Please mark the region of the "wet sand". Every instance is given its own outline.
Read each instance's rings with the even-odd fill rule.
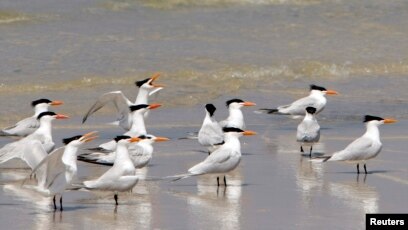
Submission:
[[[241,138],[243,156],[240,166],[227,176],[228,187],[217,188],[215,176],[196,177],[174,182],[156,180],[161,177],[181,173],[207,156],[202,147],[194,140],[177,140],[189,131],[197,131],[202,120],[204,109],[200,106],[174,108],[165,106],[156,111],[152,111],[147,122],[148,132],[157,135],[169,137],[172,141],[155,144],[154,157],[149,167],[138,172],[146,177],[146,181],[141,181],[131,193],[119,194],[120,205],[115,209],[112,193],[93,193],[78,191],[69,191],[64,194],[64,212],[53,212],[51,200],[21,187],[21,179],[26,177],[30,171],[22,169],[10,169],[4,164],[0,170],[1,189],[0,194],[0,214],[3,225],[23,229],[84,229],[134,228],[139,229],[251,229],[255,227],[259,229],[364,229],[365,213],[392,213],[407,212],[408,202],[408,179],[406,147],[408,137],[405,130],[408,126],[408,119],[398,117],[399,123],[380,127],[384,146],[380,155],[368,163],[369,175],[356,175],[354,165],[339,163],[313,163],[299,153],[299,147],[295,140],[295,130],[299,121],[283,116],[269,116],[252,113],[255,108],[244,108],[247,128],[258,132],[257,136]],[[340,97],[329,97],[328,107],[318,116],[322,130],[322,139],[314,151],[319,154],[329,154],[341,149],[364,132],[364,126],[357,114],[359,106],[350,106],[347,99]],[[81,130],[78,117],[57,126],[54,132],[55,140],[95,129],[100,131],[101,137],[98,141],[103,142],[123,131],[99,124],[112,118],[97,115]],[[243,99],[258,102],[257,108],[290,100],[291,95],[276,93],[260,93],[240,91],[233,95],[225,95],[212,102],[217,105],[216,118],[220,120],[227,115],[224,100],[240,95]],[[79,162],[79,179],[96,178],[109,168]],[[384,115],[381,107],[370,107],[370,113]],[[351,87],[350,92],[343,92],[350,97],[356,96]],[[395,101],[394,108],[401,108],[402,104]],[[9,139],[1,138],[1,145],[5,144]]]

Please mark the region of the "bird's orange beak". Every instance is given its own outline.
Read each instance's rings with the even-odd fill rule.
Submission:
[[[333,90],[327,90],[326,93],[328,95],[339,95],[339,93],[337,91]]]
[[[63,103],[63,101],[61,101],[55,100],[57,101],[53,101],[49,104],[52,106],[56,106],[64,104]]]
[[[243,101],[243,106],[255,106],[256,104],[257,103],[246,101],[244,103]]]
[[[154,140],[157,142],[161,142],[168,141],[171,139],[164,137],[156,137]]]
[[[160,73],[154,73],[151,78],[151,82],[150,83],[153,87],[157,88],[162,87],[164,87],[164,85],[158,84],[153,83],[160,77]]]
[[[96,136],[97,132],[98,131],[92,131],[94,132],[90,132],[85,134],[81,137],[81,141],[88,142],[89,142],[98,138],[97,134]]]
[[[141,139],[137,137],[132,137],[129,141],[130,143],[131,141],[131,143],[140,141]]]
[[[248,136],[252,135],[256,135],[257,133],[254,131],[249,130],[245,130],[243,133],[243,135]]]
[[[147,107],[152,110],[153,109],[154,109],[158,108],[162,106],[161,104],[151,104]]]
[[[55,118],[58,119],[68,119],[69,117],[69,116],[61,114],[57,114]]]
[[[396,121],[398,120],[391,118],[385,118],[384,120],[384,124],[389,124],[398,122]]]

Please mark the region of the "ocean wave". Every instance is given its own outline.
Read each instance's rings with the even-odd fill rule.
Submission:
[[[221,7],[239,5],[303,5],[309,5],[319,3],[324,0],[199,0],[201,1],[193,0],[110,0],[99,5],[109,10],[116,11],[125,10],[129,9],[133,7],[137,4],[141,4],[146,7],[154,8],[159,9],[174,9],[186,7]]]
[[[8,11],[0,10],[0,24],[8,24],[18,22],[26,21],[30,20],[30,16],[29,16],[25,14],[13,11]]]
[[[233,91],[243,87],[252,88],[264,80],[279,79],[292,80],[305,77],[316,78],[338,78],[353,77],[376,76],[405,76],[408,72],[408,61],[359,64],[350,62],[338,63],[332,63],[317,61],[293,61],[283,64],[277,64],[268,66],[236,65],[229,65],[228,67],[210,71],[185,70],[163,73],[164,78],[160,78],[168,85],[177,85],[178,89],[184,86],[196,87],[207,92],[210,88],[215,89],[222,88],[228,91]],[[0,94],[27,94],[35,92],[56,91],[65,91],[73,89],[95,88],[116,85],[120,88],[121,86],[132,85],[136,80],[145,79],[150,73],[140,73],[129,76],[83,76],[82,78],[73,80],[61,80],[61,78],[39,83],[25,81],[20,84],[0,84]]]

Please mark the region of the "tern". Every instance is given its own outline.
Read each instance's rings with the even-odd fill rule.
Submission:
[[[131,143],[139,141],[140,139],[136,137],[124,136],[118,136],[114,139],[117,143],[116,150],[116,154],[113,166],[101,176],[95,180],[83,181],[83,189],[91,190],[114,191],[115,204],[118,205],[118,192],[130,191],[137,183],[139,179],[139,177],[135,175],[136,171],[133,163],[129,155],[128,147]]]
[[[55,119],[66,119],[70,117],[60,114],[55,114],[54,112],[48,111],[49,112],[44,112],[38,115],[37,120],[39,120],[40,124],[39,128],[33,133],[17,141],[7,144],[2,148],[0,150],[0,164],[1,164],[15,158],[19,158],[27,163],[27,164],[32,170],[37,166],[39,162],[45,158],[49,152],[50,152],[54,149],[55,145],[52,138],[52,121]],[[36,146],[44,149],[44,151],[32,151]]]
[[[122,135],[129,136],[135,136],[146,135],[147,133],[145,124],[144,115],[150,110],[152,110],[160,107],[162,105],[160,104],[153,104],[149,105],[145,104],[141,104],[137,105],[133,105],[129,107],[132,124],[131,129]],[[89,150],[99,152],[111,152],[115,151],[117,141],[113,140],[102,144],[95,148],[87,149]]]
[[[39,99],[31,102],[31,104],[34,109],[34,115],[30,117],[24,119],[9,127],[5,128],[4,129],[0,131],[0,136],[17,136],[24,137],[34,132],[40,125],[39,121],[37,119],[38,115],[42,113],[43,112],[47,112],[49,108],[49,106],[57,106],[63,104],[63,102],[61,101],[56,101],[58,100],[53,101],[46,99],[42,98],[44,99]]]
[[[198,133],[198,142],[209,149],[209,153],[215,150],[215,146],[222,144],[223,144],[224,140],[224,136],[222,128],[220,124],[215,120],[213,116],[216,109],[216,107],[212,104],[206,104],[205,107],[206,114],[204,120],[200,129]]]
[[[256,111],[257,113],[278,114],[287,115],[291,115],[295,117],[305,115],[305,111],[306,107],[314,107],[316,110],[316,114],[320,113],[325,107],[327,102],[325,95],[338,95],[338,92],[333,90],[327,90],[326,88],[312,84],[310,87],[310,92],[309,96],[300,99],[288,105],[279,106],[275,109],[267,109],[263,108]]]
[[[245,135],[255,135],[256,132],[248,130],[244,131],[238,128],[223,127],[224,139],[225,143],[218,148],[213,152],[203,161],[190,168],[186,174],[177,175],[168,177],[169,178],[176,178],[173,180],[178,180],[193,176],[208,174],[224,174],[224,185],[227,186],[225,173],[227,173],[235,169],[239,165],[241,158],[241,145],[238,137]],[[220,185],[219,181],[219,177],[217,177],[217,186]]]
[[[48,196],[53,196],[54,211],[57,209],[56,202],[56,195],[60,195],[60,210],[63,211],[62,200],[62,194],[68,186],[70,186],[73,180],[77,178],[77,153],[80,146],[97,138],[96,132],[92,132],[85,134],[63,139],[63,144],[66,145],[53,151],[42,160],[32,171],[30,178],[41,170],[45,173],[41,175],[45,178],[39,178],[39,183],[37,187],[38,191]],[[44,148],[36,148],[32,151],[44,151]]]
[[[132,120],[128,118],[130,115],[129,106],[141,104],[148,104],[148,97],[161,90],[165,86],[159,85],[154,83],[161,74],[157,73],[150,78],[140,81],[135,82],[136,86],[139,87],[139,91],[135,101],[133,104],[121,91],[115,91],[103,94],[91,107],[83,118],[82,123],[85,123],[89,116],[90,116],[110,102],[114,104],[117,110],[120,115],[119,120],[113,123],[120,126],[126,130],[130,129],[132,125]]]
[[[311,158],[312,152],[313,144],[319,141],[320,137],[320,127],[314,115],[316,111],[317,110],[313,107],[308,107],[304,110],[306,110],[306,114],[302,122],[298,125],[297,130],[297,141],[301,143],[300,150],[304,154],[303,145],[310,145],[310,150],[309,155]]]
[[[153,135],[148,134],[146,135],[142,135],[137,138],[141,139],[137,142],[129,145],[128,151],[135,168],[139,169],[145,167],[149,163],[152,158],[154,149],[152,145],[153,143],[158,142],[168,141],[169,139],[165,137],[157,137]],[[116,157],[116,152],[105,153],[101,152],[92,152],[94,153],[84,154],[78,156],[78,160],[90,163],[98,164],[103,165],[109,165],[109,166],[113,165]]]
[[[223,127],[234,127],[240,129],[245,129],[245,124],[243,114],[241,110],[242,106],[255,106],[256,104],[252,102],[246,101],[244,101],[240,99],[231,99],[226,102],[226,104],[229,110],[229,116],[224,120],[219,123]]]
[[[382,124],[389,124],[397,122],[397,120],[390,118],[384,118],[368,115],[364,116],[364,122],[366,126],[366,132],[362,136],[355,140],[351,143],[344,149],[340,151],[336,152],[331,156],[323,156],[323,162],[332,161],[342,161],[354,163],[357,163],[357,173],[360,174],[359,167],[360,163],[364,164],[364,168],[365,174],[367,174],[366,161],[367,161],[377,156],[380,152],[382,148],[382,144],[380,140],[380,133],[378,127]]]

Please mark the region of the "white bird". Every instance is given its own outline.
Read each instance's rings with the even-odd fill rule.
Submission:
[[[226,102],[226,104],[229,110],[229,116],[224,120],[219,123],[223,127],[234,127],[240,129],[245,129],[245,124],[243,114],[241,110],[242,106],[255,106],[256,104],[252,102],[246,101],[244,101],[240,99],[231,99]]]
[[[365,174],[367,174],[366,163],[369,160],[377,156],[380,152],[382,148],[382,144],[380,138],[379,125],[386,124],[395,123],[397,120],[390,118],[384,118],[368,115],[366,115],[364,119],[366,126],[366,132],[360,137],[351,143],[344,149],[340,151],[336,152],[331,156],[322,157],[324,158],[323,162],[330,161],[342,161],[354,163],[357,163],[357,172],[359,175],[359,165],[360,163],[364,164],[364,168]]]
[[[257,134],[253,131],[244,131],[237,128],[233,128],[227,127],[223,128],[224,134],[224,139],[225,143],[209,155],[205,160],[189,169],[187,174],[183,174],[179,175],[171,176],[168,178],[177,178],[173,180],[178,180],[186,178],[192,176],[196,176],[206,174],[224,174],[224,182],[225,186],[227,186],[225,174],[231,171],[237,167],[241,159],[241,147],[239,137],[243,135],[253,135]],[[217,177],[217,186],[219,186],[219,177]]]
[[[304,97],[290,104],[281,106],[275,109],[260,109],[256,112],[260,113],[275,114],[291,115],[296,117],[305,115],[305,111],[306,107],[312,107],[316,108],[316,114],[320,113],[325,107],[327,102],[325,95],[337,95],[338,92],[331,90],[327,90],[326,88],[314,85],[310,85],[310,94],[306,97]]]
[[[124,136],[119,136],[114,139],[117,143],[115,160],[113,166],[101,176],[95,180],[84,181],[83,184],[85,189],[91,190],[114,191],[115,193],[114,197],[116,205],[118,205],[118,192],[130,191],[137,183],[139,179],[138,176],[135,175],[136,171],[131,159],[130,158],[128,148],[130,143],[139,141],[140,139],[136,137]]]
[[[19,136],[24,137],[34,132],[40,125],[39,121],[37,119],[38,115],[43,112],[47,112],[49,108],[49,106],[55,106],[63,104],[63,103],[64,102],[55,100],[56,101],[52,101],[48,99],[39,99],[31,102],[31,104],[34,109],[34,115],[30,117],[24,119],[9,127],[5,128],[4,129],[0,131],[0,136]]]
[[[153,135],[148,134],[146,135],[142,135],[138,137],[140,141],[129,145],[128,151],[135,168],[139,169],[145,167],[149,163],[152,158],[154,149],[152,145],[155,142],[159,142],[168,141],[169,139],[165,137],[157,137]],[[90,163],[105,165],[109,165],[109,166],[113,165],[116,157],[116,152],[105,153],[103,152],[92,152],[94,153],[84,154],[78,156],[78,160]]]
[[[64,146],[57,149],[52,152],[43,159],[32,171],[30,178],[39,171],[43,171],[42,178],[38,178],[40,182],[37,187],[36,190],[47,196],[53,196],[54,210],[58,209],[55,201],[56,195],[60,195],[60,210],[63,211],[62,200],[62,194],[68,186],[70,186],[73,180],[77,178],[77,153],[80,146],[97,138],[96,132],[91,132],[86,134],[63,139]]]
[[[140,81],[135,82],[136,86],[139,87],[138,94],[134,103],[133,103],[120,91],[115,91],[103,94],[88,111],[83,118],[82,123],[86,123],[87,118],[110,102],[114,104],[117,110],[120,115],[119,119],[113,123],[120,126],[126,130],[130,129],[132,125],[132,121],[129,117],[130,113],[129,106],[141,104],[148,104],[148,96],[152,95],[160,90],[165,86],[162,85],[154,84],[154,82],[161,74],[157,73],[150,78]]]
[[[50,152],[54,149],[55,145],[52,138],[52,121],[55,119],[67,119],[68,116],[60,114],[55,114],[54,112],[48,111],[49,112],[44,112],[38,115],[37,119],[38,119],[40,123],[40,127],[33,133],[17,141],[7,144],[2,148],[0,150],[0,164],[4,163],[10,160],[15,158],[19,158],[27,163],[27,164],[32,170],[37,166],[39,162],[45,158],[49,152]],[[37,147],[43,148],[46,151],[36,151]]]
[[[149,105],[145,104],[141,104],[137,105],[133,105],[129,107],[132,124],[131,129],[122,135],[129,136],[135,136],[146,135],[147,133],[145,124],[144,115],[150,110],[152,110],[160,107],[162,105],[160,104],[153,104]],[[114,140],[101,144],[99,147],[90,149],[88,150],[99,152],[111,152],[115,151],[117,142]]]
[[[311,158],[312,152],[313,144],[319,141],[320,137],[320,127],[314,115],[316,111],[317,110],[313,107],[309,107],[305,108],[306,114],[304,118],[297,128],[297,141],[301,143],[300,150],[304,154],[303,145],[308,145],[310,146],[310,150],[309,155]]]
[[[216,109],[214,105],[212,104],[206,104],[205,106],[206,114],[204,120],[200,129],[198,133],[198,142],[209,149],[209,153],[215,150],[215,146],[222,144],[223,144],[224,140],[224,136],[221,125],[215,120],[213,116]]]

